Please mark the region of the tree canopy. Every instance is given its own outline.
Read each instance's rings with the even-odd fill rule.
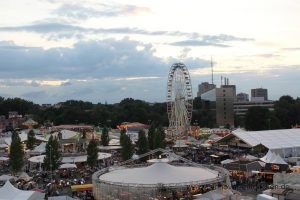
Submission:
[[[59,144],[57,138],[51,135],[46,145],[46,153],[44,159],[44,165],[46,169],[46,170],[50,170],[52,171],[58,169],[59,165],[60,165],[61,155],[61,154],[59,150]]]
[[[102,130],[101,139],[101,144],[104,146],[108,146],[109,144],[109,132],[107,128],[108,127],[104,127]]]
[[[147,138],[144,130],[140,130],[138,133],[138,142],[137,140],[138,152],[137,150],[138,155],[140,155],[148,152],[149,151],[149,147]]]
[[[129,136],[125,134],[123,143],[122,147],[121,154],[123,160],[127,160],[131,158],[132,158],[133,154],[133,147],[132,142]]]
[[[96,166],[98,158],[98,154],[97,141],[93,139],[89,142],[87,149],[87,164],[92,168]]]
[[[35,134],[33,130],[30,130],[27,135],[27,141],[26,145],[28,149],[32,150],[34,147],[36,141],[35,140]]]
[[[10,149],[9,158],[9,164],[11,168],[12,172],[17,173],[15,172],[19,172],[22,170],[24,163],[24,154],[21,142],[21,140],[18,133],[15,131],[12,132]]]

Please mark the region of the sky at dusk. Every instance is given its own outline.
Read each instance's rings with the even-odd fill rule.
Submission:
[[[183,62],[188,68],[191,76],[194,96],[196,96],[198,83],[211,81],[210,59],[213,58],[215,84],[220,85],[221,76],[228,76],[230,84],[237,84],[237,92],[250,93],[251,88],[263,87],[269,89],[269,98],[275,100],[286,94],[296,97],[300,95],[300,2],[293,0],[178,0],[163,0],[159,1],[139,0],[100,1],[86,0],[10,0],[0,2],[0,97],[21,97],[39,103],[54,103],[72,99],[99,102],[115,103],[127,97],[154,102],[165,102],[167,77],[171,65],[176,62]]]

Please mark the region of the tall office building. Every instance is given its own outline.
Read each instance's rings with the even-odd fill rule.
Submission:
[[[236,86],[234,85],[221,85],[221,87],[216,89],[216,122],[218,126],[225,126],[227,125],[234,126],[234,116],[233,105],[236,98]]]
[[[258,88],[254,89],[251,89],[251,101],[268,101],[268,90],[263,88]]]
[[[239,102],[245,102],[249,101],[249,95],[246,93],[241,93],[237,94],[237,96],[236,101]]]
[[[201,95],[207,92],[216,88],[216,85],[215,84],[211,84],[207,82],[202,82],[202,83],[198,85],[198,88],[197,97],[201,97]]]

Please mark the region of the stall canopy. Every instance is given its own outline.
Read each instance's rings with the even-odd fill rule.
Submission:
[[[12,179],[16,179],[16,177],[9,175],[3,174],[5,175],[1,175],[0,177],[0,181],[6,181]]]
[[[42,154],[43,153],[46,151],[46,144],[47,143],[43,142],[42,143],[34,148],[30,153]]]
[[[0,156],[0,161],[8,161],[10,159],[8,157]]]
[[[76,164],[75,164],[65,163],[67,164],[63,164],[59,166],[59,169],[66,169],[77,168]]]
[[[232,191],[228,190],[220,191],[222,190],[214,190],[207,192],[200,196],[201,197],[195,198],[198,200],[221,200],[226,199],[233,195]]]
[[[269,150],[267,154],[263,157],[260,160],[266,163],[279,164],[287,165],[287,163],[278,155]]]
[[[0,200],[37,200],[44,199],[45,194],[40,192],[32,191],[28,191],[20,190],[16,188],[8,181],[7,180],[4,186],[0,188]]]
[[[184,140],[176,140],[175,144],[172,146],[175,148],[184,148],[189,146],[187,144],[186,146],[186,141]]]
[[[33,178],[29,176],[26,172],[22,172],[18,178],[18,180],[23,180],[28,181],[32,179]]]

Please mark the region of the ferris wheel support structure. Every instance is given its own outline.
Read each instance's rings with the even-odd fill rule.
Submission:
[[[169,122],[169,131],[172,137],[181,138],[187,136],[190,132],[190,124],[192,115],[193,103],[192,87],[191,82],[190,76],[187,67],[182,63],[174,63],[171,67],[168,77],[167,86],[167,110]]]

